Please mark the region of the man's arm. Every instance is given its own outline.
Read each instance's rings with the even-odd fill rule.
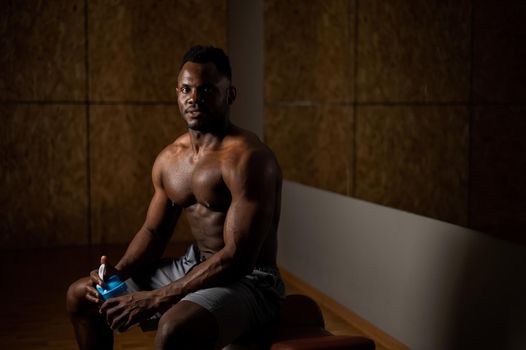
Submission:
[[[238,163],[223,169],[223,178],[231,193],[232,201],[226,216],[223,233],[225,246],[204,262],[198,265],[183,278],[157,291],[160,304],[174,304],[187,294],[200,289],[224,284],[240,278],[252,271],[256,263],[261,247],[267,236],[273,229],[275,210],[279,197],[278,189],[281,185],[281,172],[272,154],[266,149],[248,152],[240,159]]]
[[[152,170],[152,179],[155,192],[149,206],[144,224],[136,234],[130,243],[125,253],[115,267],[120,275],[124,278],[128,278],[136,272],[156,261],[160,258],[164,251],[173,231],[182,210],[179,206],[174,205],[167,196],[164,190],[162,182],[162,171],[167,155],[166,149],[157,157]]]

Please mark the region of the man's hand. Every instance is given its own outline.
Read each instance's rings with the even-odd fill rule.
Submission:
[[[123,332],[127,330],[132,326],[148,318],[156,313],[160,309],[158,299],[154,294],[154,291],[144,291],[142,292],[138,292],[130,293],[120,297],[108,299],[100,308],[100,313],[106,313],[106,320],[111,329]]]
[[[100,263],[105,265],[104,274],[102,280],[100,277],[97,269],[91,271],[90,274],[91,283],[86,286],[86,299],[99,305],[102,305],[103,301],[100,299],[100,295],[95,286],[98,285],[102,287],[103,283],[107,280],[113,275],[117,273],[117,270],[109,262],[106,256],[101,256]]]

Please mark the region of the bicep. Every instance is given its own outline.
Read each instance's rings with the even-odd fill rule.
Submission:
[[[276,210],[279,206],[279,190],[281,182],[280,172],[273,163],[268,164],[264,162],[258,167],[247,166],[245,171],[231,179],[230,186],[232,201],[226,217],[224,229],[224,241],[226,247],[230,247],[236,255],[252,260],[256,258],[261,247],[267,236],[274,228]]]
[[[163,165],[162,158],[158,157],[162,159],[157,159],[152,170],[152,179],[154,190],[154,194],[150,202],[143,228],[155,234],[170,235],[182,210],[179,206],[174,205],[169,198],[164,189],[162,181],[162,173]]]

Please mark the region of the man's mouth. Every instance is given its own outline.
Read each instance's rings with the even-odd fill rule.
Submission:
[[[194,108],[190,108],[185,111],[186,114],[192,117],[197,117],[203,114],[205,112],[201,109]]]
[[[191,109],[186,111],[186,115],[187,115],[193,118],[198,117],[202,114],[203,114],[203,111],[199,109]]]

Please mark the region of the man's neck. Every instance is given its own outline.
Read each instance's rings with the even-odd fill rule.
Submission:
[[[192,148],[193,151],[196,156],[201,152],[208,149],[213,148],[220,144],[224,137],[229,133],[233,126],[233,125],[228,122],[222,127],[215,130],[207,131],[203,131],[188,129],[189,134]]]

